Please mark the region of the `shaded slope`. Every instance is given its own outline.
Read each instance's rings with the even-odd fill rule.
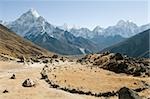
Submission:
[[[38,45],[46,49],[56,53],[63,54],[81,54],[80,50],[77,48],[73,46],[68,44],[67,42],[61,41],[49,36],[47,33],[43,33],[45,34],[40,34],[36,37],[32,36],[32,38],[30,39],[27,37],[24,38],[28,39]]]
[[[98,46],[100,50],[101,50],[108,47],[118,43],[126,39],[126,38],[123,37],[119,35],[109,36],[105,36],[107,37],[100,35],[98,36],[97,36],[91,39],[91,41],[95,42]]]
[[[117,44],[107,48],[101,51],[101,52],[108,51],[112,52],[116,52],[128,55],[134,57],[149,57],[149,51],[150,53],[149,48],[150,44],[149,43],[149,37],[150,29],[148,30],[147,30],[136,35]]]

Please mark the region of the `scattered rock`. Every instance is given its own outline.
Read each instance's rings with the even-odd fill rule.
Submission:
[[[26,60],[24,56],[20,56],[17,58],[21,60],[17,61],[18,62],[22,63],[26,61],[24,60]]]
[[[47,79],[48,77],[46,73],[44,72],[39,73],[41,74],[41,79]]]
[[[144,90],[148,88],[136,88],[138,89],[134,89],[134,91],[139,92],[143,91]]]
[[[55,54],[51,57],[54,58],[58,58],[58,55]]]
[[[67,60],[63,57],[61,57],[60,60],[64,62]]]
[[[14,73],[10,78],[11,79],[16,79],[16,77]]]
[[[55,60],[55,62],[59,62],[59,60]]]
[[[36,58],[31,58],[32,61],[36,63],[41,62]]]
[[[4,93],[9,93],[9,91],[5,89],[3,92]]]
[[[28,78],[28,79],[25,80],[22,84],[23,87],[31,87],[35,86],[35,82],[32,80]]]
[[[48,63],[48,60],[43,60],[43,63]]]
[[[141,97],[134,91],[126,87],[121,88],[118,92],[119,96],[119,99],[141,99]]]
[[[108,55],[111,53],[108,51],[102,53],[103,56]]]

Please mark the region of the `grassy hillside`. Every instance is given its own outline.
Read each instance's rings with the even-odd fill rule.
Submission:
[[[0,24],[0,54],[3,54],[15,57],[21,56],[22,55],[26,57],[33,56],[46,55],[51,54],[46,50],[44,49],[39,47],[32,43],[17,35],[13,32],[11,31],[7,28]]]

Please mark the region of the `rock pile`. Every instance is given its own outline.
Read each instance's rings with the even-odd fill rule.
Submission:
[[[108,53],[97,54],[93,54],[87,55],[84,57],[76,61],[83,64],[84,63],[88,64],[92,64],[93,66],[97,66],[104,69],[112,71],[118,73],[124,73],[129,74],[135,76],[150,76],[150,59],[139,59],[133,58],[123,55],[122,55],[119,53],[110,53],[106,52]]]

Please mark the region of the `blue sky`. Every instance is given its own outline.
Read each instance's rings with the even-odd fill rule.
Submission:
[[[102,27],[105,27],[116,24],[119,20],[123,19],[124,20],[128,20],[132,21],[138,25],[147,24],[150,16],[148,12],[148,4],[148,0],[114,0],[86,0],[0,0],[0,20],[8,21],[12,21],[19,17],[21,14],[27,11],[31,8],[33,8],[37,10],[39,14],[45,18],[52,24],[60,26],[66,23],[70,26],[74,26],[72,25],[83,27],[87,27],[91,29],[98,25]]]

